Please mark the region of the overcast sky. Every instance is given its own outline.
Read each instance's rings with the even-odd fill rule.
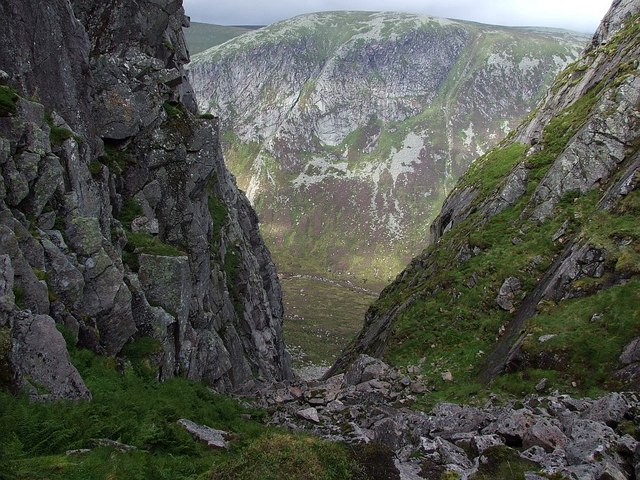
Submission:
[[[254,0],[184,0],[184,5],[187,13],[193,21],[226,25],[264,25],[305,13],[338,10],[393,11],[420,13],[449,18],[469,20],[491,24],[521,26],[542,26],[564,28],[592,34],[611,4],[611,0],[272,0],[268,1]]]

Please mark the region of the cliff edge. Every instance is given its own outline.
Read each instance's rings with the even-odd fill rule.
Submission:
[[[0,5],[4,26],[0,35],[0,252],[0,359],[4,385],[40,398],[82,398],[90,395],[69,359],[64,340],[109,356],[123,356],[123,349],[145,350],[160,380],[179,375],[206,382],[219,391],[229,391],[259,381],[283,380],[292,376],[283,340],[281,291],[273,262],[259,234],[257,217],[225,166],[220,149],[217,118],[199,116],[183,68],[189,58],[181,28],[189,25],[180,1],[45,2],[8,0]]]

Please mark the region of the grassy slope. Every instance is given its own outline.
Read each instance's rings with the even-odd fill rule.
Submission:
[[[83,350],[72,350],[72,358],[93,394],[92,402],[60,402],[40,404],[0,392],[0,479],[73,479],[102,478],[130,480],[143,479],[235,479],[276,480],[281,478],[298,479],[333,479],[356,478],[360,469],[344,446],[314,438],[265,427],[260,422],[264,413],[242,407],[234,400],[214,394],[203,385],[183,379],[175,379],[159,384],[153,377],[153,371],[145,357],[154,347],[153,342],[141,341],[128,348],[129,359],[107,359]],[[175,422],[180,418],[184,418],[232,433],[230,451],[212,451],[196,441]],[[137,450],[127,453],[120,453],[109,447],[95,448],[90,453],[74,456],[64,455],[68,449],[91,448],[91,438],[107,438],[135,446]]]
[[[570,139],[583,124],[600,95],[626,75],[623,69],[614,73],[551,121],[544,130],[542,150],[526,159],[529,177],[528,190],[518,203],[485,222],[476,211],[412,262],[403,277],[385,290],[370,312],[379,315],[413,297],[413,303],[397,316],[384,356],[395,365],[416,363],[421,357],[426,359],[424,373],[437,390],[428,400],[468,400],[484,390],[476,378],[503,325],[509,322],[511,315],[497,307],[495,298],[503,279],[514,275],[522,280],[524,291],[530,291],[563,247],[562,241],[553,242],[552,237],[566,220],[570,222],[565,240],[574,235],[579,243],[604,248],[608,251],[607,273],[603,278],[578,280],[573,287],[582,289],[585,296],[556,303],[542,302],[527,327],[528,336],[522,348],[525,357],[534,360],[520,371],[500,377],[492,386],[494,390],[517,394],[528,393],[543,376],[551,379],[551,388],[558,388],[569,393],[586,394],[620,387],[611,379],[618,366],[617,359],[626,343],[640,332],[640,249],[638,243],[640,236],[640,191],[631,192],[611,213],[597,210],[596,205],[607,184],[583,196],[569,195],[558,205],[552,218],[540,225],[521,216],[538,183]],[[524,158],[526,146],[508,141],[474,163],[457,187],[474,186],[480,193],[477,204],[496,189],[511,168]],[[464,263],[455,259],[464,244],[481,249],[481,253]],[[638,36],[624,32],[605,47],[613,54],[618,41]],[[582,73],[571,68],[561,81],[578,81]],[[627,282],[605,289],[608,279],[630,277]],[[446,370],[453,373],[454,382],[446,382],[440,377]],[[558,336],[542,344],[537,338],[546,334]],[[637,144],[626,153],[628,159],[638,150]],[[554,358],[553,362],[536,362],[535,358]],[[600,321],[590,321],[594,314],[601,314]],[[630,242],[615,241],[622,238]]]
[[[219,45],[231,39],[260,27],[228,26],[209,24],[204,23],[192,22],[190,27],[184,30],[185,36],[190,54],[194,55],[214,46]]]

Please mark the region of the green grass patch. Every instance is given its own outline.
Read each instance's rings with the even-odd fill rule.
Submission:
[[[17,91],[10,86],[0,85],[0,117],[4,117],[12,115],[16,113],[17,108],[16,103],[19,98]]]
[[[480,462],[477,473],[471,476],[469,480],[524,480],[526,472],[531,471],[536,472],[539,468],[537,464],[520,457],[519,452],[511,448],[504,446],[494,446],[484,451],[483,455],[487,460],[487,462]]]
[[[340,352],[362,327],[364,315],[369,304],[375,299],[375,295],[351,288],[342,284],[312,277],[291,277],[285,276],[281,281],[285,311],[284,333],[285,341],[289,348],[293,347],[294,366],[299,367],[311,364],[333,363]]]
[[[178,118],[182,116],[184,112],[183,111],[178,104],[170,102],[166,102],[162,105],[165,111],[170,118]]]
[[[108,167],[110,171],[115,174],[121,174],[131,165],[135,164],[136,160],[132,153],[124,149],[109,145],[105,145],[105,153],[96,160],[99,162]],[[93,166],[94,170],[97,170],[97,166]]]
[[[51,145],[55,146],[59,146],[63,144],[67,139],[74,138],[78,143],[82,139],[76,135],[70,130],[66,128],[58,126],[54,124],[53,119],[51,113],[45,114],[45,119],[50,128],[50,133],[49,138]]]
[[[83,480],[89,478],[130,479],[181,479],[230,478],[257,479],[282,478],[279,472],[287,472],[287,479],[351,479],[359,469],[344,447],[311,437],[284,433],[261,424],[265,412],[240,406],[235,400],[215,394],[202,384],[179,378],[159,383],[139,374],[132,368],[118,369],[116,360],[97,356],[88,351],[71,349],[72,359],[93,394],[92,402],[73,402],[35,403],[0,392],[0,465],[3,477],[18,480],[39,478]],[[188,418],[198,423],[230,432],[231,451],[213,451],[196,441],[175,422],[181,418]],[[93,438],[106,438],[135,446],[137,450],[127,453],[120,453],[111,448],[93,448]],[[91,452],[78,456],[65,456],[67,449],[91,448]],[[146,341],[134,347],[133,355],[148,354]]]
[[[535,316],[530,320],[528,330],[530,334],[523,346],[523,351],[534,365],[554,355],[563,360],[555,366],[557,380],[565,389],[573,381],[577,381],[579,391],[585,394],[619,388],[613,378],[614,372],[619,368],[618,359],[625,345],[634,337],[640,335],[640,312],[637,307],[640,303],[640,279],[634,278],[622,285],[617,285],[587,297],[568,300],[562,302],[545,313]],[[537,340],[541,335],[557,335],[543,344]]]
[[[157,339],[149,337],[139,337],[125,345],[119,355],[132,359],[141,359],[153,354],[158,353],[161,349],[161,344]]]
[[[508,174],[515,165],[523,158],[528,146],[518,143],[514,143],[507,146],[494,149],[487,154],[476,160],[470,167],[459,183],[459,189],[469,185],[479,189],[482,195],[486,195],[492,192],[495,188]]]
[[[132,198],[127,198],[124,202],[122,207],[119,212],[117,216],[118,220],[126,227],[124,228],[130,229],[131,224],[135,218],[139,217],[143,215],[143,211],[140,205]]]
[[[173,137],[179,142],[186,138],[190,138],[193,132],[192,127],[193,123],[191,115],[186,109],[182,103],[176,102],[166,102],[162,105],[164,110],[167,115],[167,119],[162,125],[165,132],[170,138]]]
[[[133,271],[138,271],[139,267],[138,255],[143,253],[151,255],[168,256],[183,256],[187,254],[184,251],[173,245],[164,242],[159,238],[143,231],[135,232],[131,231],[131,224],[135,218],[141,216],[144,212],[138,203],[132,198],[128,198],[124,203],[120,211],[117,216],[118,220],[123,224],[127,238],[127,242],[123,250],[123,261]]]
[[[184,256],[185,252],[172,245],[163,242],[159,239],[145,232],[131,232],[126,232],[128,242],[125,248],[127,250],[133,249],[137,253],[143,253],[151,255],[168,256]]]
[[[283,479],[298,480],[338,480],[354,478],[357,471],[354,462],[344,448],[334,443],[312,437],[283,433],[272,433],[263,436],[249,443],[242,453],[224,462],[214,464],[212,471],[214,476],[217,480],[279,480]]]
[[[158,379],[158,369],[156,356],[162,352],[160,341],[154,338],[146,336],[141,336],[128,342],[119,353],[118,356],[127,360],[137,375],[143,378]]]
[[[216,244],[220,241],[222,229],[223,229],[226,223],[228,214],[228,209],[225,203],[218,197],[211,192],[208,199],[208,208],[212,221],[212,241]]]
[[[101,173],[103,166],[103,164],[98,160],[94,160],[89,163],[89,171],[92,176],[95,177]]]
[[[12,377],[10,363],[10,358],[12,345],[11,340],[11,329],[6,327],[0,327],[0,389],[7,388],[12,383]]]

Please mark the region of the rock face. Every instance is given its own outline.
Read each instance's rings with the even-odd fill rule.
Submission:
[[[159,347],[154,354],[159,380],[181,375],[204,381],[223,392],[257,381],[283,380],[292,375],[283,342],[281,291],[273,263],[259,233],[257,216],[225,167],[220,148],[217,119],[200,118],[182,67],[189,58],[181,28],[189,24],[179,1],[109,2],[46,2],[10,1],[0,5],[5,26],[0,34],[0,68],[7,73],[0,87],[3,100],[0,118],[0,260],[4,266],[0,280],[0,326],[10,345],[9,363],[15,378],[29,378],[48,389],[51,397],[83,398],[89,395],[69,361],[61,336],[53,326],[53,321],[68,331],[67,340],[107,355],[119,355],[124,345],[145,336],[156,338]],[[38,368],[34,351],[48,344],[47,357],[54,363]],[[50,386],[45,380],[55,370],[58,379]],[[12,386],[19,390],[25,385],[15,380]],[[25,32],[36,31],[34,39]]]
[[[530,368],[555,370],[558,383],[579,388],[598,385],[616,389],[638,385],[638,365],[633,353],[638,324],[637,305],[640,296],[638,244],[638,192],[640,161],[640,75],[637,64],[640,56],[639,1],[615,1],[592,42],[580,59],[560,75],[535,113],[494,150],[474,162],[450,195],[431,227],[431,245],[402,272],[368,311],[363,330],[328,375],[344,370],[359,353],[411,360],[423,357],[433,370],[427,373],[438,386],[441,373],[451,371],[454,382],[490,381],[502,372],[526,371]],[[566,323],[570,317],[583,334],[576,337]],[[614,375],[622,384],[609,384]],[[620,318],[630,319],[624,328]],[[532,389],[538,380],[528,380]]]
[[[571,33],[495,27],[407,14],[355,12],[331,12],[297,17],[236,38],[195,56],[188,69],[199,106],[221,117],[228,163],[263,220],[265,235],[281,266],[322,274],[351,272],[385,282],[423,247],[428,227],[455,181],[477,155],[482,154],[508,133],[542,96],[550,80],[582,51],[588,39]]]

